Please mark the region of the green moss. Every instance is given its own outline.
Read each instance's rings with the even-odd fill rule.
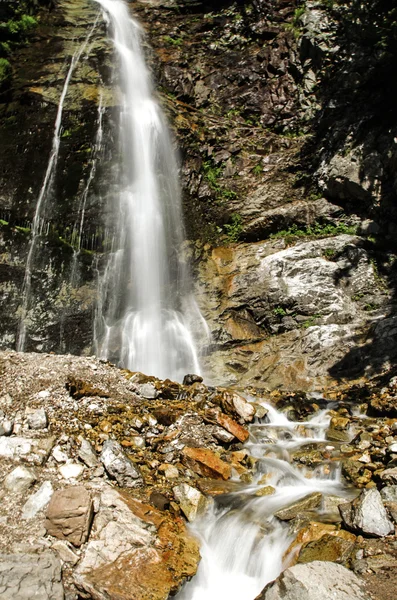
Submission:
[[[273,313],[277,316],[281,317],[286,316],[287,313],[286,313],[285,309],[280,306],[278,307],[276,307],[273,311]]]
[[[230,242],[238,242],[243,231],[243,223],[241,215],[236,213],[232,215],[230,224],[224,224],[224,230],[227,237]]]
[[[183,43],[183,39],[180,37],[176,38],[170,37],[172,36],[165,35],[163,38],[164,42],[170,45],[180,47]]]
[[[342,222],[337,224],[330,224],[316,223],[310,226],[301,229],[295,224],[287,230],[282,230],[270,235],[270,239],[286,238],[287,243],[301,237],[307,237],[318,238],[343,234],[348,234],[353,235],[357,233],[357,226],[352,226]]]
[[[4,58],[0,58],[0,83],[1,83],[5,81],[10,77],[11,73],[11,66],[8,60]]]

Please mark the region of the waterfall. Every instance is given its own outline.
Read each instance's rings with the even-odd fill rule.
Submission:
[[[131,17],[126,3],[122,0],[96,0],[102,7],[110,30],[117,60],[115,78],[120,94],[119,134],[120,154],[118,175],[112,190],[112,214],[115,231],[107,264],[99,282],[99,298],[95,328],[95,348],[98,355],[112,360],[127,368],[163,378],[168,377],[179,380],[188,372],[199,372],[198,360],[190,324],[198,314],[190,288],[189,273],[179,254],[184,237],[177,163],[163,114],[154,97],[150,75],[145,63],[141,41],[142,33],[139,24]]]
[[[240,490],[218,497],[205,515],[190,526],[191,531],[199,538],[201,559],[197,575],[187,583],[177,596],[177,600],[217,600],[223,596],[231,600],[253,600],[269,582],[275,579],[288,564],[292,557],[286,552],[297,533],[290,530],[289,523],[278,520],[274,515],[279,510],[313,492],[321,492],[323,497],[332,496],[351,498],[354,494],[341,483],[339,466],[333,460],[315,468],[297,468],[291,461],[291,452],[308,444],[325,443],[325,431],[329,424],[330,416],[327,410],[321,411],[306,422],[292,422],[270,405],[262,403],[268,411],[265,422],[259,422],[250,426],[250,438],[245,447],[257,461],[256,475],[251,484],[241,486]],[[334,523],[335,515],[329,514],[320,505],[317,520]],[[273,486],[274,494],[261,496],[260,491],[263,486]]]
[[[25,349],[26,337],[28,325],[28,313],[31,302],[31,294],[32,272],[36,249],[42,232],[42,227],[56,172],[61,141],[63,109],[70,82],[75,69],[86,48],[98,22],[98,16],[82,45],[78,47],[72,57],[62,90],[58,106],[54,129],[51,151],[44,179],[39,194],[32,223],[31,232],[31,237],[25,266],[25,270],[21,293],[21,306],[19,312],[19,323],[18,327],[16,349],[22,353]]]

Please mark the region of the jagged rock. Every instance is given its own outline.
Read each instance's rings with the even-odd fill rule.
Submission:
[[[35,439],[25,438],[16,436],[14,437],[0,437],[0,456],[16,460],[22,459],[27,462],[37,465],[43,465],[47,459],[53,447],[55,441],[54,437]]]
[[[79,457],[87,466],[92,468],[98,466],[99,462],[96,454],[90,442],[83,438],[81,442],[78,454]]]
[[[39,600],[64,600],[64,592],[61,577],[61,566],[59,561],[52,552],[44,552],[41,554],[4,554],[0,555],[0,593],[2,600],[29,600],[36,598]]]
[[[394,531],[394,527],[389,519],[380,494],[377,489],[373,488],[368,490],[364,490],[359,497],[350,503],[342,504],[339,508],[343,521],[347,528],[362,534],[378,537],[383,537],[388,535]]]
[[[142,484],[142,478],[137,467],[130,461],[123,451],[121,445],[117,442],[113,440],[108,440],[104,443],[100,459],[109,475],[114,478],[120,487],[136,487]]]
[[[6,476],[3,484],[6,489],[14,493],[22,493],[28,489],[36,480],[36,475],[29,469],[23,466],[18,466]]]
[[[226,415],[222,413],[217,413],[217,422],[225,429],[240,441],[244,442],[248,439],[249,435],[249,431],[237,423],[232,419]]]
[[[43,408],[35,409],[27,408],[25,412],[27,426],[31,429],[42,429],[47,427],[48,423],[47,414]]]
[[[50,481],[45,481],[37,491],[37,492],[31,495],[23,507],[22,514],[22,519],[31,519],[35,517],[37,513],[41,510],[47,505],[50,500],[53,493],[53,489]]]
[[[386,469],[381,473],[380,478],[384,484],[389,485],[397,485],[397,467],[393,467],[393,468]]]
[[[303,512],[312,510],[320,506],[322,499],[322,494],[319,492],[314,492],[276,512],[275,516],[281,520],[285,520],[287,521],[295,518],[298,514]]]
[[[384,488],[380,491],[381,497],[385,507],[387,510],[393,521],[397,524],[397,484],[392,486],[388,486]]]
[[[174,497],[179,503],[182,511],[188,520],[192,522],[201,514],[204,512],[208,504],[207,499],[198,490],[187,484],[181,484],[173,488]]]
[[[198,544],[187,532],[181,519],[172,520],[166,514],[140,502],[123,492],[118,492],[107,485],[101,494],[99,512],[96,517],[90,539],[83,557],[75,573],[76,584],[98,600],[107,600],[112,597],[121,600],[129,600],[134,597],[143,600],[163,600],[176,591],[186,578],[192,577],[196,572],[199,559]]]
[[[52,455],[57,462],[58,463],[66,463],[68,459],[68,455],[64,452],[61,450],[60,446],[55,446],[55,447],[52,452]]]
[[[298,563],[305,563],[315,561],[327,561],[341,563],[346,563],[352,554],[355,546],[355,536],[351,535],[351,539],[347,539],[336,533],[336,535],[331,535],[327,534],[322,536],[319,540],[312,541],[304,545],[299,554],[298,559]]]
[[[255,407],[244,398],[236,393],[231,393],[224,391],[220,399],[220,403],[223,409],[235,416],[239,418],[248,423],[252,421],[255,415]]]
[[[88,538],[93,516],[93,502],[87,490],[82,486],[76,486],[57,491],[53,494],[46,512],[46,520],[44,526],[49,534],[62,540],[66,540],[78,547],[85,542]]]
[[[354,544],[355,539],[355,535],[347,531],[338,529],[335,525],[331,524],[314,521],[308,521],[303,517],[302,521],[299,517],[291,523],[290,532],[295,538],[287,550],[286,555],[290,561],[292,560],[294,564],[298,558],[301,549],[324,538],[337,537],[350,543]]]
[[[284,571],[276,581],[267,585],[256,600],[320,600],[364,600],[370,600],[370,596],[365,591],[364,583],[353,573],[341,565],[324,561],[315,561],[310,563],[294,566]]]
[[[211,477],[217,479],[223,479],[228,480],[231,476],[231,466],[222,460],[211,450],[203,448],[193,448],[185,447],[182,452],[183,457],[182,462],[199,474],[204,477]]]

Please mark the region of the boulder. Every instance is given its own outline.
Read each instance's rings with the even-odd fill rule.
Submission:
[[[292,503],[288,506],[279,510],[274,515],[281,520],[286,521],[294,519],[297,515],[303,512],[312,510],[317,508],[320,506],[322,499],[322,494],[319,492],[314,492],[297,501]]]
[[[202,493],[188,484],[184,483],[173,488],[174,497],[179,503],[182,511],[186,517],[190,522],[194,521],[197,517],[204,512],[208,504],[208,501]]]
[[[349,503],[342,504],[339,508],[342,519],[346,527],[351,530],[362,534],[377,537],[384,537],[394,532],[394,527],[392,523],[389,519],[380,494],[376,487],[362,492],[358,498]]]
[[[0,595],[3,600],[25,600],[37,598],[39,600],[64,600],[64,592],[61,577],[61,565],[59,559],[51,552],[44,552],[41,554],[4,554],[0,555]]]
[[[276,581],[267,586],[255,600],[370,600],[370,596],[366,593],[363,582],[352,572],[341,565],[324,561],[315,561],[310,563],[296,565],[284,571]]]
[[[222,460],[211,450],[203,448],[195,448],[185,447],[182,452],[183,457],[182,462],[201,476],[211,478],[228,480],[231,476],[231,466]]]
[[[243,397],[236,393],[231,393],[224,391],[221,396],[220,403],[222,407],[225,411],[230,413],[243,421],[248,423],[252,421],[255,415],[255,407]]]
[[[78,547],[82,544],[87,541],[94,513],[93,508],[93,502],[88,491],[82,486],[74,486],[63,490],[59,490],[54,493],[47,509],[46,516],[46,520],[44,526],[49,534],[62,540],[66,540]]]
[[[105,485],[100,497],[99,511],[94,523],[90,539],[81,561],[74,574],[76,585],[97,600],[108,600],[113,597],[119,600],[130,600],[135,597],[141,600],[164,600],[176,592],[185,580],[195,575],[199,559],[199,549],[197,541],[187,532],[182,519],[174,518],[134,499],[125,492],[120,492]]]
[[[137,467],[127,457],[119,443],[113,440],[108,440],[104,443],[100,459],[110,477],[114,478],[120,487],[124,487],[133,488],[141,485],[143,480]]]
[[[328,540],[328,547],[333,543],[328,539],[331,537],[337,537],[353,544],[356,538],[352,533],[339,529],[332,524],[306,520],[299,522],[297,518],[297,522],[293,522],[290,529],[292,534],[296,536],[287,550],[286,554],[289,567],[297,561],[301,551],[307,546],[323,539]],[[337,547],[346,545],[336,543]],[[317,552],[320,546],[314,546]],[[312,560],[317,560],[317,558],[313,558]]]
[[[298,557],[298,563],[306,563],[314,561],[327,561],[341,563],[346,563],[351,556],[355,546],[355,536],[351,534],[351,539],[346,539],[346,537],[338,535],[338,533],[349,533],[347,532],[336,532],[336,535],[325,534],[320,539],[308,543],[303,546]]]
[[[4,487],[9,491],[13,493],[23,493],[36,481],[36,477],[34,473],[29,469],[23,466],[18,466],[6,476],[3,483]]]

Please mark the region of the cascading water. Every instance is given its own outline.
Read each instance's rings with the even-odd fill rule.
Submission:
[[[96,0],[102,7],[111,32],[118,63],[116,77],[120,92],[120,110],[119,123],[120,155],[119,174],[113,201],[116,225],[110,256],[103,275],[100,279],[100,297],[96,320],[96,351],[101,357],[110,359],[128,368],[163,378],[169,377],[178,380],[188,372],[199,372],[199,365],[190,326],[190,321],[199,315],[191,293],[188,273],[178,254],[184,240],[177,166],[171,141],[159,106],[154,98],[149,72],[145,64],[141,41],[141,27],[130,15],[127,5],[123,0]]]
[[[52,147],[47,167],[42,186],[39,193],[31,228],[31,237],[25,267],[25,271],[21,294],[21,303],[16,347],[17,351],[25,351],[26,336],[28,323],[28,313],[31,301],[32,268],[38,243],[42,232],[43,219],[45,214],[48,202],[50,198],[56,172],[61,141],[63,109],[70,82],[75,69],[84,52],[97,25],[98,19],[97,17],[82,45],[78,47],[72,57],[60,97],[54,128]]]
[[[313,492],[322,492],[324,496],[331,495],[351,497],[351,492],[341,483],[339,466],[333,461],[314,470],[297,468],[290,463],[290,452],[305,444],[325,443],[325,432],[330,419],[325,409],[306,422],[293,422],[269,405],[263,404],[268,411],[265,422],[258,422],[250,427],[250,439],[245,446],[251,455],[257,459],[257,473],[255,481],[230,494],[218,497],[206,515],[192,525],[191,530],[200,540],[202,558],[197,575],[187,584],[177,596],[178,600],[219,600],[222,596],[232,600],[252,600],[259,594],[266,584],[276,578],[284,567],[284,556],[293,539],[288,525],[273,516],[277,511]],[[260,497],[260,488],[271,485],[275,490],[274,494]],[[327,520],[327,514],[322,514],[318,519]]]

